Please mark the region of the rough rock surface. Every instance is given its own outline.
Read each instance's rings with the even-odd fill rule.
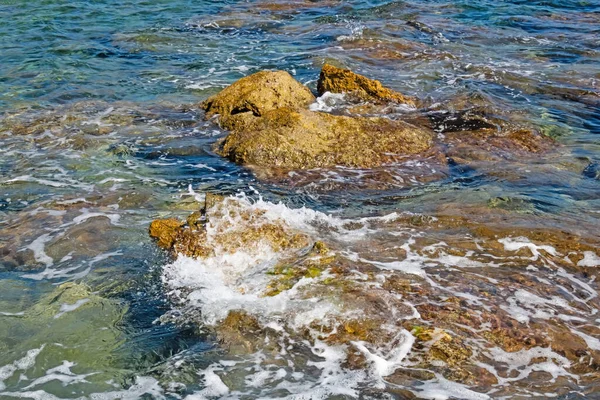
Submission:
[[[326,92],[337,93],[347,93],[366,101],[373,101],[394,102],[407,105],[416,106],[416,100],[384,87],[380,82],[355,73],[347,69],[342,69],[325,63],[322,69],[318,83],[318,92],[320,96]]]
[[[315,101],[315,97],[308,88],[297,81],[288,73],[284,71],[262,71],[241,79],[205,101],[200,105],[206,112],[207,117],[211,117],[216,114],[220,114],[220,124],[227,129],[231,129],[228,120],[230,116],[249,112],[255,116],[260,116],[269,111],[284,107],[296,109],[306,107]]]
[[[238,163],[270,167],[280,167],[294,169],[307,169],[321,167],[332,167],[338,165],[367,168],[394,161],[395,156],[418,153],[426,150],[431,146],[433,134],[429,131],[403,122],[382,118],[374,118],[337,116],[325,113],[283,108],[271,111],[247,123],[245,127],[229,135],[222,144],[219,153]]]
[[[289,249],[298,249],[308,245],[308,239],[305,235],[287,230],[283,225],[261,218],[261,212],[251,212],[241,209],[236,201],[232,199],[224,199],[219,196],[207,194],[204,207],[199,211],[192,213],[185,222],[172,218],[155,220],[151,224],[149,230],[150,236],[155,239],[160,247],[170,251],[176,255],[181,254],[194,258],[206,258],[214,255],[216,250],[232,253],[256,243],[261,242],[268,244],[274,251],[281,251]],[[207,226],[212,222],[216,223],[210,234],[207,230]]]

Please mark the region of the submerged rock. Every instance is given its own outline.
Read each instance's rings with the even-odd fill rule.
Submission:
[[[91,291],[86,285],[69,282],[60,285],[43,297],[32,306],[18,313],[0,313],[0,343],[7,344],[7,349],[1,345],[0,366],[12,362],[19,366],[21,373],[5,368],[8,373],[0,377],[0,386],[4,385],[10,389],[31,381],[41,385],[49,381],[46,371],[51,368],[68,367],[67,372],[57,372],[59,377],[75,378],[78,373],[88,385],[82,390],[110,390],[112,386],[105,381],[120,377],[124,379],[128,371],[120,369],[126,356],[121,346],[125,337],[119,326],[127,309],[115,301],[101,297]],[[10,290],[11,281],[7,280],[2,283],[2,291]],[[28,363],[24,363],[22,357],[26,354],[35,356],[30,358]]]
[[[435,218],[422,215],[404,214],[371,222],[363,219],[330,225],[313,214],[304,220],[304,210],[290,218],[289,210],[268,203],[252,204],[237,198],[224,198],[207,195],[203,211],[191,214],[185,222],[165,222],[166,230],[201,232],[198,241],[212,247],[215,254],[186,265],[180,272],[186,275],[186,285],[174,284],[175,301],[181,301],[178,311],[188,316],[185,322],[199,322],[211,332],[229,357],[253,358],[248,354],[261,354],[265,364],[280,365],[299,354],[307,354],[308,349],[334,349],[341,369],[379,374],[391,383],[411,380],[419,370],[426,379],[442,378],[487,391],[513,376],[501,360],[528,356],[526,363],[535,369],[556,361],[564,376],[570,373],[596,373],[600,360],[600,354],[592,343],[598,330],[578,322],[595,318],[586,307],[599,304],[591,286],[577,284],[580,278],[588,280],[597,264],[598,245],[557,230],[540,232],[518,227],[492,227],[455,216],[439,215]],[[378,233],[340,245],[338,238],[366,228]],[[581,301],[562,301],[565,290]],[[261,233],[264,226],[272,226],[276,236]],[[215,279],[192,279],[197,268],[199,276],[209,275]],[[534,271],[543,271],[543,280],[536,280]],[[242,260],[228,265],[228,258]],[[305,222],[317,229],[306,229]],[[168,234],[164,242],[172,244]]]
[[[337,93],[346,93],[366,101],[387,102],[393,102],[412,106],[416,106],[416,100],[384,87],[380,82],[355,73],[347,69],[342,69],[325,63],[322,69],[318,83],[318,91],[320,96],[326,92]]]
[[[306,169],[339,165],[364,168],[377,166],[394,161],[396,157],[425,151],[431,146],[433,137],[432,132],[401,121],[379,118],[336,116],[320,112],[283,108],[266,113],[261,118],[253,119],[242,129],[235,131],[224,140],[218,151],[222,155],[238,163],[269,167],[280,167],[288,169]]]
[[[587,178],[593,179],[600,180],[600,163],[598,162],[590,162],[585,168],[582,173],[583,176]]]

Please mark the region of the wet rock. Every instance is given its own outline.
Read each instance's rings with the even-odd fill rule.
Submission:
[[[268,112],[260,118],[251,121],[242,129],[235,131],[226,138],[218,150],[220,154],[238,163],[269,167],[279,167],[287,169],[307,169],[340,165],[345,166],[367,168],[392,162],[399,156],[418,153],[426,150],[431,146],[433,137],[432,132],[401,121],[394,121],[383,118],[376,118],[336,116],[324,113],[284,108]]]
[[[297,81],[288,73],[284,71],[262,71],[243,78],[225,89],[218,94],[209,98],[200,105],[206,112],[207,118],[219,113],[221,125],[230,130],[233,126],[230,117],[237,114],[250,113],[254,116],[260,116],[269,111],[285,107],[292,109],[304,108],[316,100],[309,89]]]
[[[318,93],[322,96],[325,92],[338,93],[346,93],[366,101],[385,102],[393,102],[412,106],[416,106],[416,100],[384,87],[379,81],[370,79],[346,69],[342,69],[328,64],[325,64],[322,69],[318,83]]]
[[[180,229],[185,223],[173,218],[168,219],[156,220],[152,222],[150,226],[149,231],[150,236],[156,239],[159,246],[166,249],[169,249],[173,247],[178,237],[178,233]]]
[[[185,222],[172,218],[155,220],[150,224],[149,235],[156,240],[158,245],[164,249],[170,251],[175,255],[181,254],[193,258],[206,258],[215,254],[215,249],[229,253],[251,248],[258,243],[265,243],[275,251],[282,251],[290,249],[301,249],[309,244],[307,236],[301,233],[291,231],[281,224],[260,217],[265,212],[244,210],[236,200],[208,194],[205,199],[205,204],[202,209],[191,214]],[[207,227],[215,228],[209,234]]]
[[[230,311],[225,319],[220,323],[216,329],[218,339],[222,347],[226,348],[231,354],[247,354],[252,353],[262,348],[261,344],[264,344],[264,330],[255,317],[243,311]]]

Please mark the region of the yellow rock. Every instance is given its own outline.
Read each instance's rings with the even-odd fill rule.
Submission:
[[[201,105],[209,118],[219,113],[221,125],[226,129],[230,129],[229,117],[245,113],[259,117],[269,111],[284,107],[295,109],[304,108],[315,101],[315,97],[308,88],[297,81],[288,73],[284,71],[262,71],[241,79],[205,101]]]
[[[395,121],[385,118],[349,117],[305,110],[295,110],[288,108],[282,108],[265,113],[261,118],[253,117],[242,124],[222,142],[217,150],[220,154],[240,164],[289,169],[307,169],[340,165],[350,167],[369,168],[395,161],[398,156],[423,152],[431,146],[433,138],[433,132],[401,121]]]
[[[321,95],[326,92],[337,93],[348,93],[366,101],[375,101],[394,102],[407,105],[416,106],[416,102],[414,98],[407,97],[399,93],[384,87],[379,81],[370,79],[346,69],[342,69],[325,63],[322,69],[318,84],[318,93]]]

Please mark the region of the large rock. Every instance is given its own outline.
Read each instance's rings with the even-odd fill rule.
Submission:
[[[255,116],[260,116],[269,111],[284,107],[296,109],[305,108],[315,101],[315,97],[308,88],[297,81],[288,73],[284,71],[262,71],[241,79],[205,101],[200,105],[206,112],[207,118],[219,113],[221,125],[227,129],[231,129],[228,120],[230,116],[248,112]]]
[[[398,156],[423,152],[431,146],[433,135],[431,131],[400,121],[396,121],[385,118],[376,118],[337,116],[325,113],[283,108],[265,113],[261,118],[241,116],[231,125],[238,127],[221,143],[218,153],[238,163],[268,167],[278,167],[286,169],[307,169],[340,165],[350,167],[369,168],[395,161]]]
[[[366,101],[387,102],[392,102],[416,106],[415,99],[405,96],[399,93],[384,87],[379,81],[370,79],[346,69],[342,69],[325,63],[322,69],[318,83],[318,93],[322,96],[325,92],[338,93],[347,93]]]

